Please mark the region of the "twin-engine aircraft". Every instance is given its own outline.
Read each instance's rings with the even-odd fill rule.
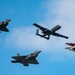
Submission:
[[[50,39],[50,35],[51,35],[64,38],[68,39],[69,37],[62,35],[58,33],[55,32],[61,28],[61,26],[59,25],[57,25],[50,30],[39,25],[35,23],[33,25],[39,28],[38,30],[37,28],[36,35],[37,35],[44,38],[48,40]],[[39,29],[42,30],[43,35],[39,34]]]
[[[75,52],[75,43],[65,43],[70,46],[72,47],[67,47],[64,49],[68,49],[71,50]]]
[[[9,31],[6,27],[11,20],[9,19],[4,20],[6,21],[1,21],[0,24],[0,34],[1,32],[2,31],[9,32]]]
[[[22,56],[21,57],[18,53],[17,56],[14,56],[11,58],[16,59],[11,61],[13,63],[20,63],[24,65],[25,66],[29,66],[29,64],[39,64],[37,60],[36,59],[36,58],[41,51],[36,50],[35,52],[28,55]]]

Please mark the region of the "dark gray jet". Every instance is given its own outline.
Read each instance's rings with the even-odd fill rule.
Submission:
[[[59,25],[57,25],[50,30],[39,25],[35,23],[33,25],[39,28],[38,30],[37,28],[36,35],[37,35],[42,37],[48,40],[50,39],[50,35],[51,35],[64,38],[68,39],[69,37],[62,35],[58,33],[55,32],[61,28],[61,26]],[[43,35],[39,34],[39,29],[42,30]]]
[[[36,58],[41,51],[36,50],[35,52],[24,56],[20,56],[18,53],[17,56],[14,56],[11,58],[16,59],[11,61],[13,63],[20,63],[24,65],[25,66],[29,66],[29,64],[39,64],[37,60],[36,59]]]
[[[1,32],[2,31],[9,32],[9,31],[6,27],[11,20],[9,19],[4,20],[6,21],[1,21],[0,24],[0,34]]]

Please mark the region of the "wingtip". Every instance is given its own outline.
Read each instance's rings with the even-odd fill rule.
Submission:
[[[66,37],[66,39],[69,39],[69,37]]]
[[[10,20],[12,19],[7,19]]]
[[[33,25],[36,25],[36,23],[33,23]]]
[[[11,19],[7,19],[5,20],[11,21]]]

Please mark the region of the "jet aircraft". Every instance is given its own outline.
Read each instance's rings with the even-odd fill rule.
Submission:
[[[51,35],[64,38],[68,39],[69,37],[62,35],[58,33],[55,32],[61,28],[61,26],[59,25],[57,25],[50,30],[39,25],[35,23],[33,25],[39,28],[38,30],[37,28],[36,35],[37,35],[44,38],[48,40],[50,39],[50,35]],[[39,29],[42,30],[42,34],[44,35],[39,34]]]
[[[36,58],[41,51],[39,50],[40,51],[36,50],[35,52],[24,56],[20,56],[18,53],[17,56],[14,56],[11,58],[16,59],[11,61],[13,63],[20,63],[24,65],[25,66],[29,66],[29,64],[39,64],[37,60],[36,59]]]
[[[9,31],[6,27],[11,20],[9,19],[4,20],[6,21],[1,21],[0,24],[0,34],[1,32],[2,31],[9,32]]]
[[[65,43],[70,46],[72,47],[67,47],[64,49],[68,49],[72,51],[75,51],[75,43]]]

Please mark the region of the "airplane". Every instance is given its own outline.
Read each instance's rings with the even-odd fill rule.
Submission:
[[[9,31],[6,27],[11,20],[12,19],[6,19],[5,21],[1,21],[0,24],[0,34],[1,32],[2,31],[9,32]]]
[[[50,35],[51,35],[64,38],[68,39],[69,37],[62,35],[58,33],[55,32],[61,28],[61,26],[59,25],[57,25],[50,30],[39,25],[35,23],[33,25],[39,28],[39,29],[37,29],[36,34],[37,35],[44,38],[48,40],[50,39]],[[43,35],[39,34],[39,30],[40,29],[41,30]]]
[[[24,65],[25,66],[29,66],[29,64],[39,64],[39,63],[36,59],[36,58],[41,51],[39,50],[40,51],[36,50],[35,52],[24,56],[20,56],[18,53],[17,56],[12,56],[13,59],[16,59],[11,61],[13,63],[20,63]]]
[[[70,46],[72,47],[67,47],[64,49],[68,49],[72,51],[75,51],[75,43],[70,43],[72,42],[68,43],[65,43]]]

